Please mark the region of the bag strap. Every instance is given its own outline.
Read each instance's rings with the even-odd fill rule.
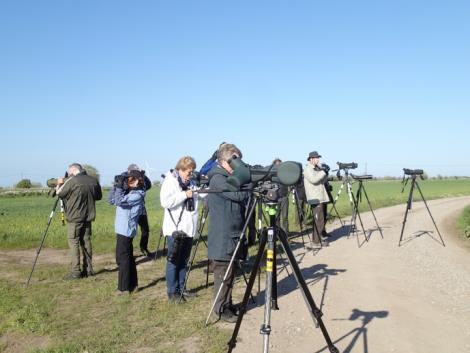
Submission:
[[[182,216],[182,215],[184,211],[184,204],[183,206],[180,213],[177,224],[174,219],[170,209],[169,208],[167,209],[174,224],[177,230],[178,230],[178,226],[180,223]]]

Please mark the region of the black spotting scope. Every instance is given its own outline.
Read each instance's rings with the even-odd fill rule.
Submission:
[[[371,175],[357,175],[351,174],[352,178],[356,180],[366,180],[373,179],[373,176]]]
[[[302,166],[300,163],[291,161],[283,162],[277,166],[273,165],[266,167],[254,167],[244,163],[241,159],[234,155],[228,162],[228,163],[233,170],[232,174],[227,179],[227,186],[234,191],[238,191],[244,185],[251,183],[256,184],[263,181],[270,181],[288,186],[297,184],[301,178],[302,172]]]
[[[404,174],[407,175],[421,175],[425,172],[421,169],[413,169],[403,168]]]
[[[341,169],[356,169],[358,166],[358,164],[354,162],[349,163],[345,163],[337,162],[338,168]]]

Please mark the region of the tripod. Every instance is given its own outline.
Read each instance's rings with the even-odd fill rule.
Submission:
[[[346,187],[350,203],[352,216],[356,214],[360,221],[361,227],[365,235],[366,234],[360,214],[357,210],[358,205],[352,189],[351,177],[349,173],[349,168],[343,168],[345,176],[343,177],[343,181],[339,190],[332,204],[333,205],[332,209],[336,209],[336,203],[344,187]],[[348,234],[348,238],[352,231],[355,231],[357,236],[358,244],[359,246],[359,235],[357,232],[355,221],[353,224],[353,218],[355,220],[355,216],[351,219],[351,225]],[[331,215],[331,210],[328,216],[329,218]]]
[[[404,232],[406,222],[409,210],[411,210],[413,199],[413,193],[416,186],[419,192],[429,214],[440,238],[442,246],[445,246],[443,239],[434,219],[429,208],[419,185],[417,181],[417,175],[420,175],[421,179],[423,179],[422,175],[424,171],[420,170],[411,170],[405,168],[404,170],[405,174],[403,178],[404,183],[402,191],[403,192],[409,180],[411,179],[411,186],[409,194],[405,213],[399,241],[398,246],[400,246]],[[405,180],[405,175],[409,175],[409,177]]]
[[[42,248],[48,232],[49,227],[53,218],[55,211],[59,202],[59,198],[57,197],[55,201],[51,212],[43,234],[41,239],[40,244],[36,252],[36,256],[34,260],[31,272],[26,283],[26,286],[28,286],[36,265],[40,252]],[[61,207],[63,210],[62,202],[61,200]],[[63,218],[62,217],[62,222],[64,222]]]
[[[286,233],[276,225],[276,219],[275,221],[277,203],[270,201],[266,203],[270,220],[270,226],[261,234],[260,245],[258,251],[246,290],[241,304],[237,321],[231,338],[228,344],[228,353],[232,352],[236,345],[237,337],[247,306],[248,298],[254,283],[264,253],[264,249],[267,248],[266,263],[266,279],[265,300],[264,321],[259,332],[263,335],[263,352],[267,353],[269,348],[269,338],[271,331],[270,321],[271,319],[271,308],[276,308],[277,306],[273,299],[277,300],[277,281],[275,275],[276,259],[275,254],[276,240],[279,239],[286,254],[296,279],[313,319],[319,326],[322,332],[328,347],[331,353],[339,353],[338,349],[334,346],[332,342],[321,318],[322,313],[315,304],[313,298],[301,273],[293,253],[289,245]]]
[[[356,203],[352,217],[351,224],[356,224],[356,219],[358,215],[360,220],[362,228],[364,229],[360,216],[359,209],[359,204],[362,200],[362,193],[365,196],[367,203],[372,214],[378,229],[383,240],[383,234],[380,226],[379,225],[376,217],[372,207],[363,182],[365,180],[372,179],[372,175],[365,175],[359,176],[351,175],[359,184],[356,194]],[[368,241],[367,235],[365,237],[366,241]],[[369,239],[371,235],[370,233]]]

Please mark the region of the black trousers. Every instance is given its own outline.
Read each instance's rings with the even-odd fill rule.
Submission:
[[[128,237],[118,234],[117,233],[116,242],[116,262],[118,266],[118,290],[123,291],[132,291],[138,286],[138,282],[136,265],[135,260],[133,256],[133,238]]]
[[[139,217],[138,222],[139,227],[140,225],[141,232],[140,245],[140,249],[144,250],[148,250],[149,234],[149,230],[148,217],[146,211]]]
[[[228,306],[232,304],[232,289],[235,276],[234,266],[232,266],[227,278],[225,282],[223,280],[226,271],[229,265],[229,261],[215,261],[214,259],[213,264],[214,276],[213,299],[214,299],[220,287],[223,286],[218,299],[216,303],[215,301],[214,312],[218,314],[222,313]]]
[[[311,205],[312,209],[313,221],[313,242],[318,244],[321,240],[321,236],[324,234],[325,230],[325,207],[326,203],[320,203],[322,204]]]

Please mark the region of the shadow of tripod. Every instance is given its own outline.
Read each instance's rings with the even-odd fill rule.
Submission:
[[[376,311],[370,312],[362,311],[358,309],[353,309],[351,314],[348,319],[333,319],[336,321],[340,321],[344,320],[353,321],[360,319],[362,321],[361,326],[353,329],[336,340],[332,343],[336,344],[350,336],[353,336],[350,342],[342,352],[345,353],[350,353],[359,340],[362,338],[363,344],[364,353],[368,353],[369,352],[367,335],[368,329],[366,326],[375,318],[384,318],[388,316],[388,311]],[[316,353],[324,352],[328,347],[324,347],[320,350],[315,352]]]
[[[406,222],[409,210],[411,210],[412,206],[413,198],[413,194],[415,187],[417,188],[428,212],[436,229],[440,239],[440,244],[445,245],[442,237],[435,221],[428,206],[417,180],[418,174],[423,181],[423,169],[413,169],[403,168],[404,172],[402,193],[411,178],[411,186],[409,194],[405,213],[398,246],[400,246],[402,241],[403,236]],[[430,234],[430,232],[425,231],[421,231],[418,236],[425,234]],[[432,239],[436,239],[435,238],[431,236]]]

